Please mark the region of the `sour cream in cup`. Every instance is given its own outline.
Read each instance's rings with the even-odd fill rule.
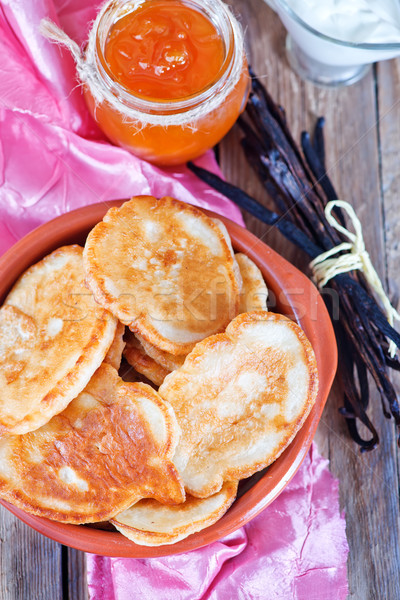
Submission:
[[[396,0],[311,0],[265,0],[278,13],[288,32],[286,43],[287,56],[291,65],[300,76],[321,85],[332,86],[353,84],[366,74],[372,63],[400,55],[400,3]]]

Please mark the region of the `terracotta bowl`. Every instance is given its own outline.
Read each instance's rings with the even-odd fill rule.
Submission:
[[[320,377],[320,387],[316,403],[304,425],[286,451],[261,475],[257,474],[242,484],[241,494],[229,510],[217,523],[173,545],[150,547],[136,545],[117,532],[97,529],[91,526],[69,525],[30,515],[4,501],[0,502],[22,521],[41,533],[58,542],[80,550],[107,556],[122,557],[154,557],[189,551],[206,545],[217,540],[239,528],[267,507],[282,491],[297,471],[308,451],[323,410],[336,371],[337,361],[337,350],[331,321],[320,294],[307,277],[248,231],[227,219],[214,214],[224,222],[230,234],[234,248],[248,255],[260,267],[270,291],[271,308],[296,320],[306,333],[315,351]],[[122,200],[88,206],[63,215],[39,227],[15,244],[0,260],[0,302],[4,300],[8,292],[20,274],[47,254],[62,245],[74,243],[84,244],[87,234],[95,224],[101,220],[110,206],[119,206]]]

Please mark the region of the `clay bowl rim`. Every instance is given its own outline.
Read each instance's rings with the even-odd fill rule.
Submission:
[[[3,500],[0,503],[27,525],[53,540],[76,549],[105,556],[141,558],[163,556],[190,551],[207,545],[235,531],[257,515],[279,495],[295,474],[309,450],[336,372],[337,362],[337,350],[335,336],[330,318],[321,295],[309,279],[301,272],[250,232],[232,221],[215,213],[201,209],[210,216],[221,219],[227,227],[235,250],[246,253],[261,269],[271,294],[277,299],[273,309],[289,316],[301,325],[313,346],[316,356],[320,379],[320,386],[316,402],[303,426],[287,449],[250,488],[240,497],[217,523],[172,545],[151,547],[136,545],[118,532],[106,531],[87,526],[64,524],[29,514]],[[121,205],[125,200],[116,200],[111,202],[92,204],[64,214],[40,226],[21,239],[0,258],[0,301],[2,302],[16,280],[27,268],[58,247],[72,243],[82,243],[92,227],[101,220],[110,207]]]

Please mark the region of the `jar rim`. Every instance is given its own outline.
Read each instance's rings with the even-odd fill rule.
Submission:
[[[100,81],[114,97],[116,102],[121,104],[121,113],[125,107],[155,116],[168,115],[191,111],[208,100],[218,97],[227,85],[231,76],[239,80],[244,58],[244,44],[241,28],[227,5],[221,0],[178,0],[184,4],[192,7],[206,16],[213,24],[222,38],[225,46],[225,57],[220,69],[213,81],[199,91],[183,98],[173,99],[159,99],[155,100],[136,95],[130,91],[114,78],[113,74],[105,58],[104,52],[109,32],[113,25],[122,17],[133,12],[141,5],[152,0],[113,0],[104,6],[95,23],[95,35],[93,51],[93,61]]]

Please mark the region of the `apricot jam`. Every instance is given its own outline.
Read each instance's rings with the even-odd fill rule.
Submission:
[[[110,140],[146,160],[161,165],[175,165],[191,160],[216,144],[232,126],[243,109],[247,98],[249,82],[241,29],[224,3],[219,0],[148,0],[114,1],[104,8],[95,23],[96,33],[94,41],[89,39],[86,58],[94,64],[94,77],[86,82],[85,95],[88,106],[99,125]]]
[[[105,59],[116,80],[131,93],[152,100],[175,100],[187,97],[200,92],[216,79],[223,64],[225,51],[224,44],[213,23],[200,12],[194,10],[182,2],[167,0],[156,0],[152,2],[147,1],[138,7],[134,14],[129,14],[122,18],[111,28],[105,51]]]

